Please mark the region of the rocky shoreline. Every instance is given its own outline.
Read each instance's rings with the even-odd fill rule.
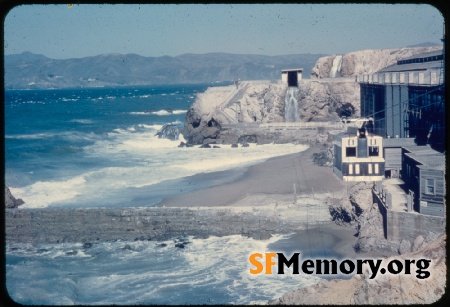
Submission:
[[[356,276],[349,280],[324,281],[314,286],[287,293],[270,304],[330,304],[427,303],[435,301],[442,295],[445,283],[445,236],[433,234],[408,244],[404,242],[391,242],[384,239],[381,215],[372,198],[371,183],[350,184],[343,183],[332,174],[330,142],[339,129],[327,131],[322,127],[300,130],[296,128],[277,127],[261,130],[262,125],[270,123],[282,123],[284,98],[287,86],[278,82],[246,82],[238,86],[211,88],[199,96],[186,114],[186,124],[182,132],[189,145],[216,144],[290,142],[308,144],[318,146],[298,155],[292,155],[255,165],[248,173],[243,180],[171,197],[163,204],[167,207],[155,207],[116,209],[70,209],[66,208],[30,209],[17,208],[21,202],[13,197],[6,187],[5,232],[6,243],[54,243],[77,242],[89,245],[95,242],[110,241],[139,241],[150,240],[161,241],[192,236],[199,238],[214,236],[241,235],[258,239],[266,239],[275,234],[290,234],[302,229],[332,222],[355,232],[357,240],[353,250],[360,253],[376,252],[386,257],[401,254],[405,257],[425,256],[435,260],[433,281],[423,283],[409,279],[381,279],[373,281],[364,276]],[[356,65],[352,60],[356,55],[350,55],[343,58],[354,66],[344,67],[341,73],[347,80],[319,80],[330,72],[316,69],[316,80],[301,81],[298,98],[304,103],[299,111],[302,122],[315,121],[338,120],[346,111],[356,115],[359,113],[357,83],[350,78],[356,73],[366,72],[370,68]],[[324,58],[324,62],[331,64],[332,58]],[[427,299],[426,292],[435,291]],[[363,53],[358,56],[365,59],[367,55]],[[335,189],[332,194],[326,189]],[[320,67],[327,68],[323,62]]]

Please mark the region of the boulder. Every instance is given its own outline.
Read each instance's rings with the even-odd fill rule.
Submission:
[[[398,250],[398,253],[401,254],[405,254],[411,252],[411,244],[408,240],[402,239],[404,240],[401,240]]]
[[[420,235],[416,237],[414,241],[412,246],[412,250],[413,252],[417,251],[422,247],[425,242],[425,238],[424,240],[423,236]]]
[[[25,203],[22,199],[16,199],[11,193],[8,187],[5,184],[5,207],[8,208],[16,208],[21,205]]]
[[[257,136],[253,134],[254,135],[243,135],[238,138],[238,143],[257,143]]]
[[[181,127],[180,127],[176,124],[166,124],[155,134],[160,138],[166,138],[172,140],[177,140],[179,139],[179,135],[181,131]]]

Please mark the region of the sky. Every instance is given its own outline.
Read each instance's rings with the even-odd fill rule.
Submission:
[[[243,4],[209,4],[169,5],[143,4],[119,5],[76,4],[70,5],[24,5],[15,7],[9,11],[4,20],[4,55],[21,53],[27,51],[56,59],[77,58],[107,53],[133,53],[145,56],[174,56],[186,53],[197,53],[222,52],[240,54],[284,55],[305,53],[340,54],[367,49],[399,48],[426,42],[440,43],[443,33],[444,18],[436,8],[426,4]]]

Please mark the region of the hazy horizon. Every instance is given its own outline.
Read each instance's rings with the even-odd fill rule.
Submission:
[[[4,18],[4,55],[19,54],[27,51],[35,54],[41,54],[54,59],[84,58],[104,54],[135,54],[146,57],[175,56],[186,54],[225,53],[232,54],[275,56],[298,54],[341,54],[359,50],[400,48],[427,42],[439,44],[443,34],[443,16],[435,7],[425,4],[208,4],[156,5],[152,4],[108,5],[75,4],[70,7],[66,5],[23,5],[14,7]]]

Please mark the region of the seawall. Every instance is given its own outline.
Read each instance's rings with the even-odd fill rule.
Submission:
[[[269,216],[261,212],[235,212],[231,210],[214,208],[210,209],[162,208],[152,207],[148,208],[106,209],[71,209],[67,208],[49,209],[5,209],[5,225],[6,243],[47,243],[113,241],[118,240],[130,241],[139,240],[165,240],[182,236],[193,236],[200,237],[233,235],[239,234],[257,239],[269,238],[271,234],[286,234],[302,228],[302,221],[282,219],[276,215]]]

